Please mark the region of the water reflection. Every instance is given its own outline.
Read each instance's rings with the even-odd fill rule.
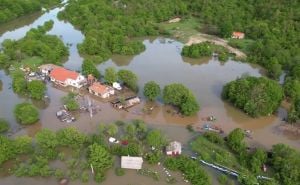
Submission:
[[[115,55],[111,57],[111,61],[117,66],[120,67],[124,66],[128,66],[132,60],[133,60],[134,56],[129,56],[119,55]]]

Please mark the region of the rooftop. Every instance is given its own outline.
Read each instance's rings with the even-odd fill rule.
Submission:
[[[53,69],[50,73],[50,77],[54,78],[56,80],[64,82],[65,80],[69,79],[76,80],[79,75],[80,74],[74,71],[68,70],[62,67],[57,67]]]

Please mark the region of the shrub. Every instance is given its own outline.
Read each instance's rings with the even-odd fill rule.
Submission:
[[[9,124],[5,119],[1,118],[0,118],[0,133],[1,133],[5,132],[9,130]]]

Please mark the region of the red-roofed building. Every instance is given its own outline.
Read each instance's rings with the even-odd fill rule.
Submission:
[[[245,35],[243,32],[233,32],[231,37],[237,39],[244,39]]]
[[[109,95],[114,95],[114,93],[115,93],[113,88],[105,85],[100,84],[102,83],[96,82],[94,83],[89,87],[89,91],[90,93],[103,98],[107,98],[111,96]]]
[[[85,77],[78,73],[74,71],[68,70],[62,67],[56,67],[50,72],[49,76],[51,80],[52,81],[57,84],[64,86],[72,86],[77,88],[81,88],[84,84],[85,86],[86,81]]]

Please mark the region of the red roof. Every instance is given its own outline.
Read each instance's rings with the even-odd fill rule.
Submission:
[[[63,82],[67,80],[68,79],[76,80],[79,75],[79,73],[76,73],[78,72],[68,70],[62,67],[56,67],[58,68],[54,68],[50,73],[50,77],[55,79],[56,80]]]
[[[238,36],[244,36],[244,33],[242,32],[233,32],[233,34],[231,35]]]
[[[100,84],[102,83],[96,82],[92,84],[89,88],[91,90],[99,94],[103,94],[108,92],[108,90],[107,86]]]

